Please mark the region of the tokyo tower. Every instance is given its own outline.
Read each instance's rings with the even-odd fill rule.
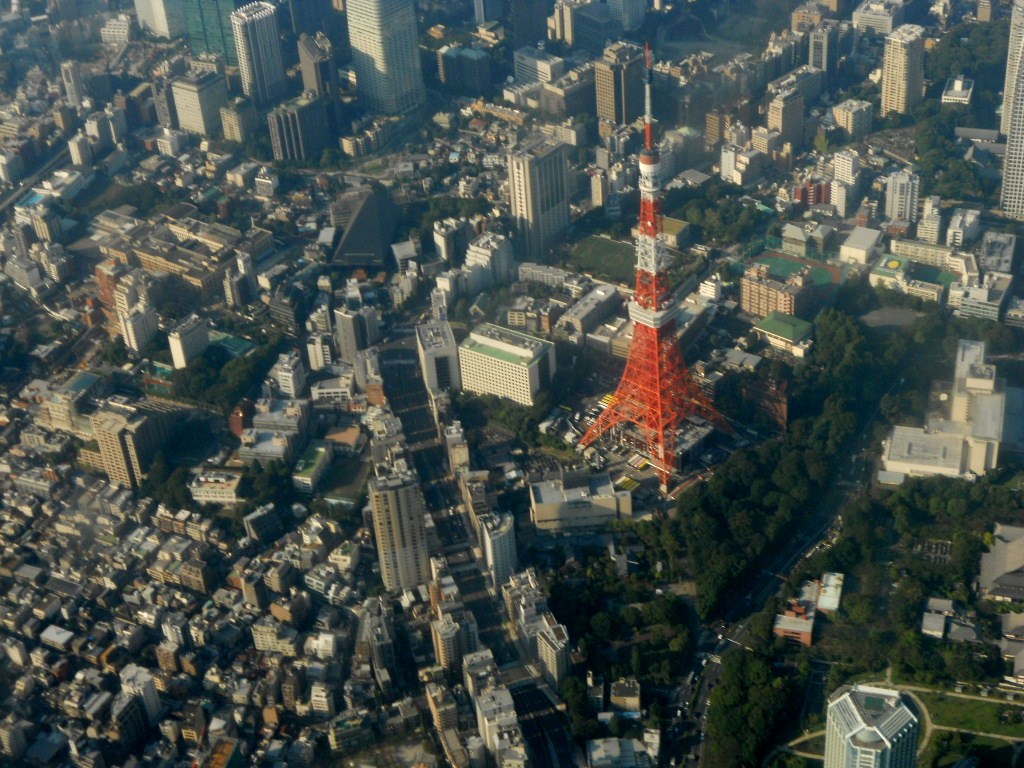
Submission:
[[[639,157],[640,216],[636,243],[637,263],[635,295],[629,305],[629,314],[634,323],[634,333],[626,367],[611,403],[600,415],[580,441],[580,447],[587,447],[607,432],[625,423],[633,424],[645,439],[664,492],[676,465],[677,431],[687,417],[695,414],[720,424],[725,423],[704,397],[687,371],[676,335],[677,306],[669,286],[668,259],[663,237],[663,219],[659,171],[660,157],[654,146],[651,101],[651,53],[649,43],[646,49],[647,77],[645,87],[645,146]]]

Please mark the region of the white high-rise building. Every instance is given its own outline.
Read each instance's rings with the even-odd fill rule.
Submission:
[[[159,37],[169,38],[175,38],[185,33],[186,29],[185,19],[181,0],[135,0],[135,7],[137,15],[138,24],[141,29]]]
[[[824,768],[915,768],[917,746],[920,728],[918,719],[898,691],[861,685],[840,687],[828,701]]]
[[[242,84],[243,92],[257,103],[268,103],[281,96],[284,91],[286,83],[280,48],[278,23],[275,6],[267,2],[253,2],[238,9],[230,14]]]
[[[544,134],[533,134],[508,155],[509,192],[511,199],[511,212],[518,231],[516,244],[521,260],[542,261],[547,252],[563,238],[569,226],[569,201],[567,172],[568,162],[566,145]]]
[[[515,525],[513,515],[501,514],[480,515],[479,522],[480,537],[492,585],[497,588],[506,583],[516,571],[517,554],[515,538]]]
[[[206,321],[195,314],[191,314],[167,335],[173,363],[175,369],[184,369],[208,348],[209,344],[209,329]]]
[[[860,163],[859,155],[855,150],[847,149],[836,153],[833,161],[834,179],[842,183],[851,186],[856,187],[859,181]]]
[[[1004,85],[1000,130],[1002,134],[1009,136],[1013,109],[1018,86],[1018,74],[1022,50],[1024,50],[1024,0],[1013,0],[1006,71]]]
[[[886,190],[885,211],[886,217],[893,221],[900,220],[910,222],[916,222],[918,217],[918,207],[920,180],[918,175],[909,171],[899,171],[890,175],[887,180]]]
[[[80,71],[80,65],[75,61],[69,60],[61,63],[61,75],[65,90],[67,100],[71,106],[77,109],[81,109],[86,95]]]
[[[498,232],[485,232],[470,243],[466,253],[465,268],[470,274],[469,293],[475,294],[494,285],[499,286],[504,285],[511,281],[515,274],[515,265],[512,244],[508,238]],[[480,279],[473,280],[477,272]]]
[[[121,670],[120,679],[122,692],[129,696],[137,696],[141,700],[142,706],[150,726],[156,725],[159,720],[161,709],[159,697],[153,675],[145,668],[133,664],[129,664]]]
[[[347,7],[348,28],[352,55],[352,66],[356,74],[358,94],[372,111],[387,114],[402,114],[418,107],[425,102],[425,88],[421,68],[415,10],[413,0],[348,0]]]
[[[924,29],[918,25],[906,24],[897,28],[886,37],[882,74],[882,89],[881,114],[883,118],[892,113],[907,114],[923,99]]]
[[[1010,47],[1007,64],[1002,121],[1002,131],[1008,137],[1004,162],[1001,195],[1001,207],[1006,214],[1016,219],[1024,219],[1024,83],[1019,82],[1024,75],[1022,63],[1024,56],[1024,42],[1021,38],[1024,32],[1024,0],[1015,0],[1011,24]]]
[[[416,340],[423,379],[429,392],[447,391],[456,392],[461,389],[458,346],[450,326],[447,321],[433,321],[416,326]]]
[[[619,23],[624,31],[632,31],[638,28],[643,24],[645,13],[645,0],[609,0],[608,7],[610,18]]]
[[[300,356],[297,351],[293,350],[288,353],[280,355],[268,373],[268,377],[275,387],[282,395],[293,399],[302,397],[306,387],[306,372]]]
[[[376,544],[383,582],[388,591],[411,589],[428,581],[430,577],[429,560],[424,516],[427,512],[422,493],[416,475],[407,469],[403,460],[399,460],[392,471],[371,479],[369,486],[369,494]]]

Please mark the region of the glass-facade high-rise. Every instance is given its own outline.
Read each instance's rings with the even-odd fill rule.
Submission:
[[[238,60],[231,21],[231,14],[240,5],[233,0],[182,0],[185,23],[193,53],[216,54],[222,56],[226,64],[236,67]]]
[[[359,97],[371,111],[386,114],[401,114],[421,106],[425,100],[425,88],[421,70],[414,0],[347,0],[347,16],[353,68],[356,72]]]

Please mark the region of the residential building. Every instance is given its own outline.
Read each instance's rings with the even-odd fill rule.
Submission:
[[[243,6],[231,14],[231,22],[243,92],[257,104],[267,104],[278,98],[285,91],[286,83],[280,47],[278,23],[275,6],[267,2],[253,2]]]
[[[917,748],[920,731],[919,719],[905,697],[899,691],[858,684],[853,686],[842,686],[829,698],[827,712],[824,768],[848,768],[852,766],[867,768],[914,768],[917,764]]]
[[[906,24],[891,32],[886,38],[882,71],[882,91],[881,112],[882,118],[892,113],[907,114],[923,99],[924,47],[924,29],[918,25]]]
[[[484,324],[474,329],[459,347],[459,364],[463,390],[480,394],[489,394],[510,399],[523,405],[532,405],[537,392],[548,385],[555,375],[556,365],[554,345],[550,342],[490,324]]]
[[[74,109],[78,110],[82,108],[84,100],[87,96],[83,82],[79,63],[73,60],[63,61],[60,68],[61,76],[64,87],[66,97],[68,102]]]
[[[623,42],[616,42],[606,48],[601,59],[595,63],[595,74],[597,117],[621,125],[630,124],[643,114],[644,104],[643,94],[646,64],[644,50],[635,45]]]
[[[138,409],[114,409],[102,408],[90,417],[93,437],[97,444],[100,462],[111,484],[133,490],[138,488],[142,482],[154,455],[163,445],[168,435],[167,422],[164,414],[149,413]]]
[[[417,477],[405,467],[404,461],[399,460],[395,467],[371,479],[369,485],[369,498],[373,521],[375,539],[384,585],[390,591],[410,589],[427,582],[430,576],[426,534],[424,518],[427,512]]]
[[[276,161],[296,160],[311,163],[319,162],[322,152],[328,148],[329,140],[326,104],[325,98],[317,96],[312,93],[307,93],[281,104],[268,113],[268,124],[273,155]]]
[[[866,32],[881,35],[887,35],[902,24],[905,11],[904,0],[863,0],[852,13],[852,22],[855,29],[862,33]]]
[[[568,156],[566,145],[544,134],[534,133],[510,152],[507,158],[512,217],[517,230],[517,237],[514,244],[521,260],[543,260],[549,250],[562,240],[569,226]]]
[[[806,310],[810,303],[812,283],[809,268],[804,268],[791,275],[783,281],[774,279],[767,265],[763,264],[754,264],[744,273],[740,283],[740,307],[746,312],[758,317],[765,317],[775,311],[798,317]]]
[[[872,128],[873,107],[871,103],[866,101],[849,99],[837,105],[832,108],[832,115],[836,125],[844,131],[850,138],[857,139],[862,137],[871,132]]]
[[[268,378],[275,390],[286,397],[294,399],[302,397],[306,388],[306,371],[298,351],[293,350],[287,353],[280,354],[268,373]]]
[[[789,89],[780,92],[769,103],[767,126],[770,130],[778,131],[782,141],[788,143],[795,149],[799,149],[803,145],[804,131],[804,118],[805,102],[802,93],[796,89]]]
[[[885,215],[891,221],[917,222],[918,217],[918,207],[920,183],[920,177],[916,173],[904,170],[895,172],[888,177],[886,182]]]
[[[169,332],[168,338],[172,360],[175,369],[185,368],[205,351],[209,345],[209,327],[206,320],[193,313]]]
[[[415,10],[413,0],[347,0],[347,13],[349,37],[352,54],[352,66],[356,74],[359,96],[371,111],[391,115],[403,114],[421,106],[425,100],[425,89],[421,68]]]
[[[1018,82],[1021,66],[1021,58],[1024,54],[1024,0],[1013,0],[1003,94],[1003,101],[1000,122],[1000,133],[1006,136],[1010,136],[1014,109],[1017,102],[1016,95],[1022,84]]]
[[[259,116],[251,101],[243,97],[236,97],[221,108],[221,120],[224,140],[240,143],[245,143],[259,128]]]
[[[500,233],[488,231],[473,240],[467,247],[463,271],[467,273],[467,293],[473,296],[494,286],[502,286],[514,279],[516,272],[512,241]]]

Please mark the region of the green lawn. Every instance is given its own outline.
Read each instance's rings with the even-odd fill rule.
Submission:
[[[991,702],[949,697],[941,694],[931,694],[919,693],[918,695],[928,708],[932,721],[936,724],[964,730],[1004,735],[1020,739],[1024,736],[1024,722],[1021,718],[1024,713],[1024,707],[1019,706],[995,699]]]
[[[632,245],[596,236],[591,236],[582,240],[574,246],[567,265],[577,271],[592,274],[597,278],[630,285],[634,280],[636,259],[635,250]]]
[[[1013,751],[1012,747],[1008,742],[998,739],[962,735],[959,739],[951,734],[937,732],[926,750],[917,762],[923,768],[950,768],[966,757],[971,756],[978,758],[982,767],[989,768],[1008,768],[1012,767]]]

